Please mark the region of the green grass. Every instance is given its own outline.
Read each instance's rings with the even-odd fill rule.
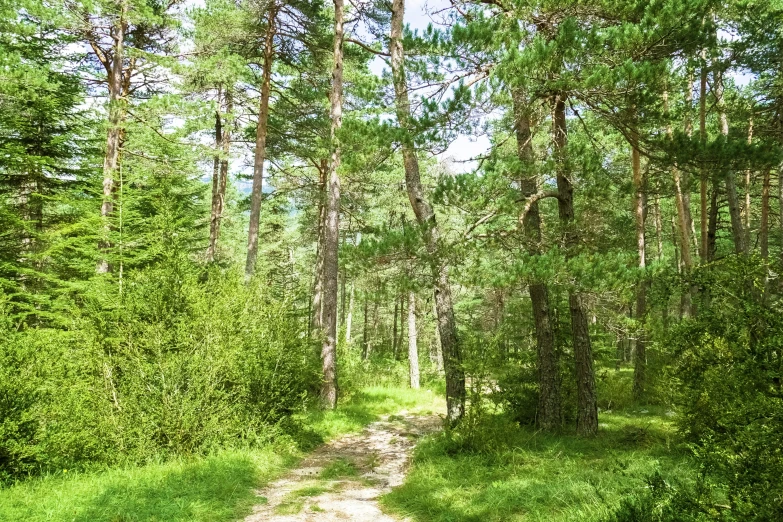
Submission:
[[[663,412],[645,413],[641,410],[600,415],[601,431],[595,439],[583,439],[570,434],[546,435],[531,428],[520,428],[500,416],[488,416],[471,429],[435,436],[422,442],[417,448],[412,468],[404,484],[382,498],[382,504],[389,511],[423,522],[597,521],[604,519],[623,497],[645,487],[645,478],[658,469],[665,476],[689,477],[692,473],[683,454],[674,442],[674,428]]]
[[[303,429],[293,435],[293,440],[281,441],[269,446],[251,450],[224,450],[207,457],[184,458],[161,463],[89,473],[76,473],[65,471],[52,475],[27,481],[0,491],[0,521],[54,522],[179,522],[212,522],[233,521],[250,513],[252,505],[264,501],[255,494],[255,489],[278,476],[297,463],[304,451],[324,441],[349,432],[357,431],[380,415],[406,410],[419,412],[438,411],[442,408],[440,400],[432,392],[390,388],[369,388],[348,397],[335,412],[312,412],[298,418]]]
[[[324,480],[332,480],[345,477],[354,477],[358,476],[358,471],[355,464],[343,458],[334,461],[325,466],[320,472],[319,477]]]

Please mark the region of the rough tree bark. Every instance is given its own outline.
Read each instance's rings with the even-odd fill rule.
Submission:
[[[210,219],[210,230],[209,243],[206,257],[208,262],[213,262],[215,257],[217,242],[217,220],[219,201],[218,197],[220,182],[220,155],[222,148],[222,118],[220,110],[222,103],[222,89],[219,88],[217,95],[218,108],[215,113],[215,154],[213,160],[212,193]]]
[[[362,349],[362,360],[366,360],[368,355],[369,347],[369,296],[365,294],[365,298],[363,304],[363,326]]]
[[[770,170],[766,169],[764,172],[762,188],[761,211],[761,217],[759,235],[760,251],[761,255],[765,262],[768,260],[769,252],[769,210],[770,188]]]
[[[729,170],[724,173],[727,198],[731,223],[732,236],[737,254],[742,254],[746,252],[744,227],[743,226],[739,201],[734,172]],[[716,86],[715,92],[718,106],[722,140],[726,143],[728,139],[729,127],[725,107],[723,76],[723,71],[719,74],[716,74],[715,82]]]
[[[745,192],[744,219],[743,223],[744,227],[744,241],[745,251],[749,252],[751,248],[751,198],[752,174],[750,169],[746,169],[745,174]],[[754,122],[753,116],[751,115],[749,122],[747,142],[748,146],[752,145],[753,138]]]
[[[701,256],[702,262],[709,261],[710,255],[708,232],[707,188],[708,180],[706,168],[702,165],[700,175],[700,216]],[[701,70],[699,100],[699,114],[700,142],[703,147],[706,143],[706,118],[707,76],[706,51],[704,48],[701,53]]]
[[[323,323],[323,260],[325,236],[326,218],[326,207],[325,203],[326,193],[326,181],[328,173],[328,160],[322,159],[320,164],[319,173],[319,194],[317,235],[314,284],[313,295],[313,311],[312,322],[313,330],[320,334]]]
[[[716,253],[717,223],[719,215],[719,207],[718,209],[719,199],[720,187],[717,181],[717,177],[713,177],[711,184],[710,201],[708,220],[706,261],[709,262],[713,261]]]
[[[321,397],[324,407],[336,408],[338,396],[337,369],[337,322],[338,300],[338,278],[339,272],[338,259],[339,237],[340,185],[338,173],[341,157],[340,143],[338,134],[342,125],[343,75],[344,0],[334,0],[334,67],[332,77],[330,100],[331,106],[331,159],[327,183],[326,218],[324,231],[323,268],[323,311],[322,315],[323,341],[321,354],[323,374]]]
[[[276,31],[276,20],[277,12],[276,7],[273,3],[268,9],[268,23],[264,46],[264,60],[262,74],[261,97],[258,117],[253,167],[253,176],[251,194],[251,204],[249,221],[247,254],[245,272],[245,277],[247,281],[253,276],[257,259],[260,221],[264,167],[268,126],[270,91],[271,93],[271,79],[274,56],[274,39]]]
[[[435,300],[433,298],[433,316],[436,322],[434,332],[434,338],[435,360],[436,370],[439,372],[443,371],[443,355],[442,346],[440,338],[440,333],[439,326],[437,322],[437,308]]]
[[[693,266],[693,261],[691,253],[691,230],[693,225],[690,208],[689,176],[687,171],[681,171],[676,164],[672,168],[675,193],[675,204],[677,215],[675,231],[679,237],[682,271],[687,279]],[[689,77],[685,92],[686,114],[684,125],[686,135],[690,137],[692,133],[692,124],[690,116],[690,110],[692,102],[692,76]],[[681,298],[681,313],[686,317],[692,317],[692,290],[688,288],[683,290]],[[669,140],[673,140],[673,132],[671,124],[667,124],[666,132]],[[664,109],[668,114],[668,94],[664,92]]]
[[[414,291],[409,291],[408,298],[408,351],[409,367],[410,387],[417,390],[420,386],[419,382],[420,378],[418,352],[416,318],[416,299]]]
[[[122,127],[125,116],[124,100],[122,96],[123,86],[123,74],[125,35],[128,27],[127,16],[128,6],[126,1],[122,1],[120,7],[120,15],[112,30],[113,41],[112,52],[108,57],[100,51],[95,42],[90,42],[107,71],[109,106],[108,128],[103,168],[103,189],[101,211],[101,216],[103,223],[102,237],[98,246],[104,256],[99,261],[95,271],[99,273],[108,273],[111,269],[107,251],[111,248],[111,228],[110,218],[113,213],[115,193],[115,180],[119,169],[121,144],[123,132]]]
[[[400,301],[395,296],[394,303],[393,320],[392,343],[392,349],[394,361],[398,359],[398,351],[399,347],[398,340],[398,312],[400,312]]]
[[[779,228],[781,235],[781,243],[783,243],[783,164],[779,167],[778,184],[779,213]],[[783,250],[782,248],[780,253],[781,259],[782,264],[783,262]]]
[[[535,326],[537,350],[539,396],[536,422],[541,429],[548,430],[558,427],[561,423],[561,401],[559,368],[555,341],[554,329],[550,311],[548,288],[542,281],[532,281],[529,286]],[[518,157],[523,166],[523,172],[519,181],[522,198],[529,198],[537,193],[537,180],[532,170],[534,162],[529,106],[523,93],[516,91],[513,95],[514,122]],[[538,202],[534,202],[529,208],[522,219],[522,224],[525,240],[525,248],[532,254],[540,253],[541,231],[541,223]]]
[[[354,307],[354,299],[355,291],[354,284],[352,281],[350,288],[348,303],[348,308],[345,325],[346,331],[346,344],[350,344],[352,336],[353,309]]]
[[[221,221],[225,205],[225,196],[227,184],[231,136],[231,129],[228,122],[224,123],[220,113],[221,95],[225,101],[225,113],[229,118],[233,110],[233,100],[231,92],[228,88],[224,94],[218,89],[218,110],[215,115],[216,154],[214,160],[212,187],[212,196],[210,220],[210,235],[207,256],[207,262],[213,262],[216,256],[220,232]]]
[[[591,436],[597,433],[598,424],[597,407],[591,343],[589,333],[588,322],[584,307],[582,295],[576,290],[569,290],[569,304],[577,386],[577,432],[582,435]],[[561,94],[555,96],[553,103],[553,128],[557,175],[559,217],[565,233],[565,245],[568,256],[572,256],[579,240],[574,220],[573,189],[567,154],[567,136],[565,96]]]
[[[400,127],[406,131],[402,144],[406,186],[409,198],[421,230],[428,255],[435,291],[435,299],[444,360],[446,387],[447,412],[446,419],[449,425],[455,425],[464,415],[466,394],[464,372],[461,359],[460,349],[452,300],[448,268],[440,253],[440,236],[434,212],[425,197],[420,178],[419,166],[410,125],[411,110],[404,64],[403,32],[404,0],[393,0],[391,18],[390,49],[392,74],[395,92],[397,116]]]
[[[634,193],[634,211],[636,230],[638,265],[642,272],[646,267],[646,235],[645,231],[646,207],[645,181],[641,169],[638,129],[635,122],[630,134]],[[638,282],[636,297],[637,318],[639,325],[634,363],[634,371],[633,394],[635,399],[640,399],[644,393],[646,368],[646,338],[644,324],[646,317],[646,302],[647,282],[644,275],[643,279]]]

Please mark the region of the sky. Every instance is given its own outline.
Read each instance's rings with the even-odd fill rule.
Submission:
[[[441,161],[453,160],[448,162],[451,170],[458,172],[468,172],[476,168],[477,162],[472,159],[487,153],[490,148],[490,142],[487,136],[483,136],[459,135],[444,152],[437,155]],[[440,17],[436,14],[451,5],[448,0],[406,0],[405,23],[413,30],[423,31],[431,23],[437,25]],[[373,69],[385,66],[382,61],[376,60]]]

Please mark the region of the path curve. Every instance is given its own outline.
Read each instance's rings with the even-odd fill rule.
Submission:
[[[252,514],[245,518],[245,522],[320,522],[343,521],[366,522],[396,522],[400,520],[383,513],[378,505],[378,498],[403,482],[411,452],[420,437],[438,430],[443,422],[437,415],[415,415],[401,412],[397,415],[386,416],[371,424],[360,433],[345,436],[319,447],[300,463],[299,467],[258,492],[261,502],[254,507]]]

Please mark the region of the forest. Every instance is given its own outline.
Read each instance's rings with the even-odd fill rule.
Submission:
[[[683,522],[783,520],[783,0],[0,0],[0,521],[492,522],[521,521]]]

